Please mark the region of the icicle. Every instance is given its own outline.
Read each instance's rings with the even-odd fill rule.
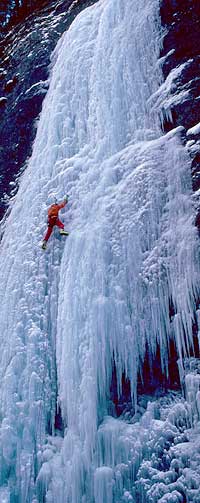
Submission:
[[[101,503],[104,501],[113,501],[113,470],[109,467],[103,466],[105,467],[98,468],[95,473],[94,476],[94,489],[95,503]]]

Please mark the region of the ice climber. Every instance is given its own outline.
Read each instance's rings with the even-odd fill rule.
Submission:
[[[42,249],[45,250],[47,246],[47,242],[50,237],[53,230],[53,227],[56,226],[60,228],[60,234],[62,235],[66,235],[66,237],[69,233],[68,232],[64,230],[64,224],[59,220],[58,215],[60,209],[64,208],[68,201],[68,197],[67,194],[64,198],[63,202],[59,203],[57,201],[55,197],[55,201],[48,209],[48,228],[43,240],[42,245]]]

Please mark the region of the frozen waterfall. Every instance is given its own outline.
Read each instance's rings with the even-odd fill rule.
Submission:
[[[44,102],[31,158],[24,174],[6,226],[1,248],[0,293],[0,332],[1,342],[0,365],[0,409],[1,413],[0,442],[0,499],[2,503],[91,503],[156,502],[166,494],[152,486],[153,460],[158,454],[158,445],[164,445],[166,425],[169,438],[180,438],[179,416],[188,429],[193,426],[192,405],[188,402],[164,403],[158,419],[157,405],[149,402],[140,420],[131,422],[112,414],[110,391],[113,368],[115,364],[118,392],[120,397],[123,376],[129,379],[133,404],[137,404],[137,378],[142,375],[145,354],[152,364],[159,348],[162,373],[168,374],[170,340],[174,340],[181,369],[183,357],[188,357],[193,348],[192,328],[198,288],[198,244],[191,193],[190,162],[187,150],[182,141],[183,128],[178,128],[164,136],[161,131],[158,112],[152,104],[162,82],[162,73],[158,62],[160,46],[159,0],[101,0],[78,16],[59,42],[53,56],[49,91]],[[70,234],[66,241],[57,239],[56,231],[50,239],[46,253],[39,247],[45,230],[48,199],[51,192],[61,199],[66,192],[71,197],[63,217]],[[171,484],[169,491],[173,498],[159,501],[179,501],[172,468],[166,473]],[[192,399],[198,417],[200,379],[196,379],[197,388]],[[59,407],[62,415],[63,431],[58,430],[55,419]],[[170,304],[175,312],[171,321],[169,312]]]

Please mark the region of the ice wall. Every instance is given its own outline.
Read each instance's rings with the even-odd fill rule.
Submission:
[[[0,296],[1,306],[0,317],[1,337],[0,371],[1,437],[0,458],[2,490],[0,494],[5,501],[61,503],[113,503],[124,501],[138,501],[134,485],[138,467],[144,455],[146,442],[152,429],[157,437],[154,407],[150,405],[142,423],[129,429],[125,422],[108,417],[112,368],[115,360],[119,395],[123,372],[130,379],[132,398],[136,401],[137,378],[147,349],[151,360],[160,346],[162,372],[168,372],[168,353],[170,337],[174,339],[180,361],[192,348],[192,326],[198,277],[197,242],[191,193],[190,164],[186,148],[182,144],[182,127],[162,137],[157,111],[151,111],[151,97],[162,83],[158,62],[160,36],[157,0],[100,0],[97,4],[84,11],[61,39],[54,54],[50,87],[45,99],[32,155],[8,220],[1,248]],[[71,233],[66,242],[57,240],[56,232],[49,242],[46,254],[38,247],[44,233],[48,197],[53,192],[61,199],[66,192],[71,196],[65,215],[65,225]],[[54,431],[57,395],[63,418],[64,440]],[[169,318],[169,303],[173,304],[175,314],[172,324]]]

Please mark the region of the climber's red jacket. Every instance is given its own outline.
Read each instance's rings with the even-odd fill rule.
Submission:
[[[52,219],[56,219],[58,218],[58,214],[60,210],[60,209],[64,208],[67,203],[66,201],[61,202],[63,203],[57,204],[53,204],[49,207],[48,212],[48,218],[50,219],[54,218]]]

